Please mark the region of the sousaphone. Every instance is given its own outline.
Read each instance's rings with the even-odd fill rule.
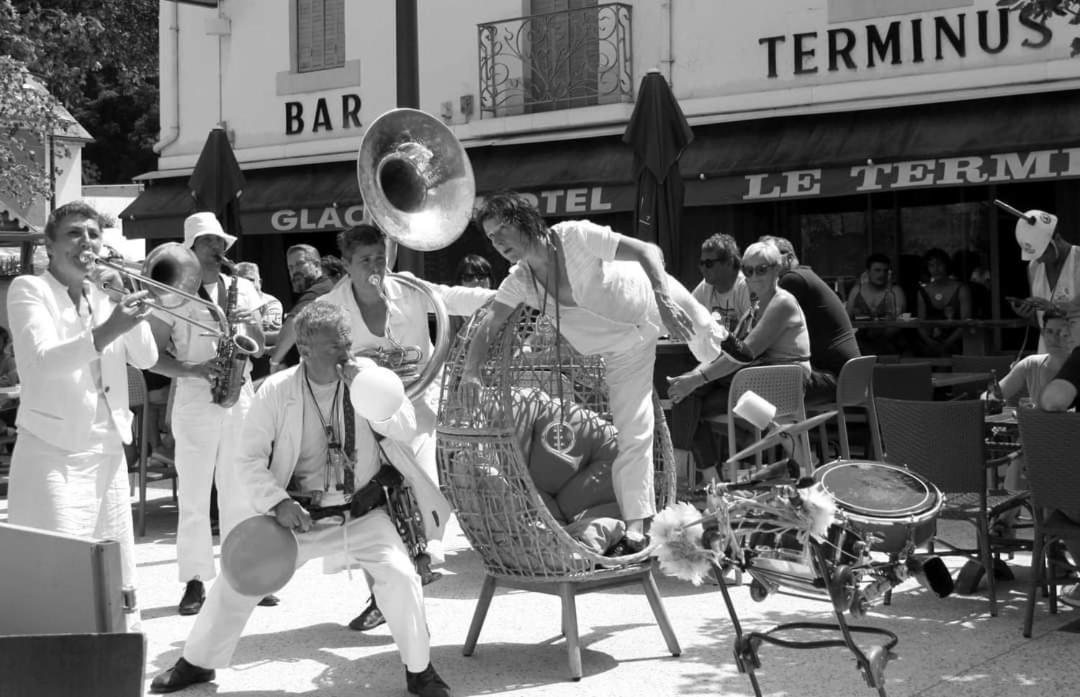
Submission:
[[[369,125],[361,143],[357,161],[357,178],[367,217],[397,244],[416,251],[432,251],[444,248],[460,237],[470,220],[475,197],[475,186],[472,168],[465,150],[447,126],[426,112],[400,107],[384,113]],[[435,345],[430,359],[416,377],[406,384],[406,393],[411,399],[425,390],[444,363],[450,347],[449,318],[442,300],[431,293],[423,283],[407,275],[387,273],[401,282],[426,294],[435,315],[437,328]],[[400,347],[404,354],[417,353],[414,347]],[[382,290],[377,276],[371,281]]]

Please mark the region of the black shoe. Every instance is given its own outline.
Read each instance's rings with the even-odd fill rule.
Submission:
[[[215,670],[202,668],[189,663],[182,656],[173,667],[156,676],[151,683],[150,693],[168,693],[180,690],[194,684],[208,682],[215,679]]]
[[[198,578],[187,582],[186,589],[178,607],[178,613],[181,615],[191,615],[198,614],[205,600],[205,593],[203,584]]]
[[[373,596],[370,596],[367,607],[355,618],[349,622],[348,626],[351,630],[358,631],[367,631],[375,628],[385,623],[385,619]]]
[[[423,697],[451,697],[452,695],[449,685],[441,678],[431,663],[420,673],[413,673],[406,670],[407,684],[407,689],[409,693]]]
[[[280,599],[276,596],[271,594],[265,596],[259,601],[258,606],[269,607],[275,607],[280,603]]]

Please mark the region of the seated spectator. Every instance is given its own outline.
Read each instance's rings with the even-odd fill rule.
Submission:
[[[1080,331],[1080,315],[1073,315],[1067,320],[1066,329],[1061,334],[1063,346],[1069,353],[1056,377],[1048,383],[1036,401],[1041,408],[1048,411],[1059,411],[1076,410],[1080,405]],[[1074,607],[1080,607],[1080,583],[1064,589],[1058,598],[1063,602]],[[1075,563],[1080,561],[1080,539],[1066,538],[1065,544]],[[1080,524],[1080,507],[1074,510],[1061,512],[1067,517]],[[1045,337],[1048,344],[1052,341],[1052,337]]]
[[[1006,375],[999,380],[999,385],[1006,402],[1014,403],[1018,398],[1026,395],[1037,401],[1047,385],[1058,375],[1069,355],[1069,324],[1067,318],[1047,312],[1044,318],[1042,333],[1047,349],[1047,353],[1029,355],[1017,361]]]
[[[906,301],[901,288],[892,284],[891,262],[888,257],[882,254],[871,254],[866,261],[866,271],[851,291],[846,302],[846,309],[852,319],[869,319],[894,320],[906,311]],[[861,328],[856,336],[861,353],[868,355],[875,355],[899,353],[896,347],[898,337],[902,330],[895,327],[887,328]]]
[[[726,412],[731,377],[737,370],[750,364],[777,364],[794,363],[803,367],[807,380],[810,376],[810,338],[803,310],[792,294],[779,287],[779,278],[782,271],[782,254],[776,245],[768,242],[758,242],[749,246],[743,255],[742,270],[756,303],[750,312],[749,332],[743,341],[732,334],[723,342],[724,353],[708,365],[670,379],[669,395],[676,405],[689,401],[688,407],[672,417],[674,423],[685,423],[688,428],[673,428],[672,437],[674,447],[692,449],[699,468],[704,469],[708,476],[717,476],[707,468],[718,466],[721,461],[708,423],[700,418]]]
[[[740,269],[741,259],[738,247],[732,236],[717,232],[702,243],[699,266],[703,279],[692,291],[693,297],[709,310],[716,321],[730,331],[734,332],[740,321],[750,311],[751,299],[746,280]]]
[[[811,372],[804,401],[808,406],[833,401],[836,395],[836,379],[845,363],[860,354],[853,327],[842,300],[832,288],[808,266],[801,264],[790,241],[785,238],[770,235],[761,237],[759,241],[772,243],[780,250],[782,257],[779,287],[794,296],[804,314],[809,335]]]
[[[932,248],[923,255],[928,280],[920,286],[917,296],[918,318],[926,320],[972,319],[971,295],[967,283],[950,276],[950,259],[942,249]],[[918,332],[922,345],[922,354],[931,356],[945,356],[961,351],[965,329],[961,327],[919,327]]]

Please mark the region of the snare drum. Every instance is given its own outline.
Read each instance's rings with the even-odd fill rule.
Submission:
[[[871,550],[892,554],[899,554],[910,540],[915,546],[923,545],[934,535],[934,523],[944,501],[940,490],[926,478],[906,468],[882,462],[839,460],[822,466],[814,472],[814,478],[835,499],[838,509],[844,513],[845,523],[867,541],[871,535],[881,540],[872,544]]]

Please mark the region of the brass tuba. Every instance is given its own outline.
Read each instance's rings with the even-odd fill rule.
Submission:
[[[370,124],[360,145],[357,162],[357,177],[367,216],[394,242],[417,251],[431,251],[444,248],[453,242],[463,233],[471,218],[475,195],[475,186],[472,168],[465,150],[447,126],[431,115],[415,109],[401,108],[386,112]],[[395,279],[426,294],[436,317],[437,333],[434,350],[427,364],[405,388],[411,399],[423,392],[434,378],[445,361],[450,346],[449,317],[441,299],[432,294],[423,283],[407,275],[393,274]],[[374,275],[369,281],[381,289],[378,277]],[[416,347],[399,347],[405,355]]]

